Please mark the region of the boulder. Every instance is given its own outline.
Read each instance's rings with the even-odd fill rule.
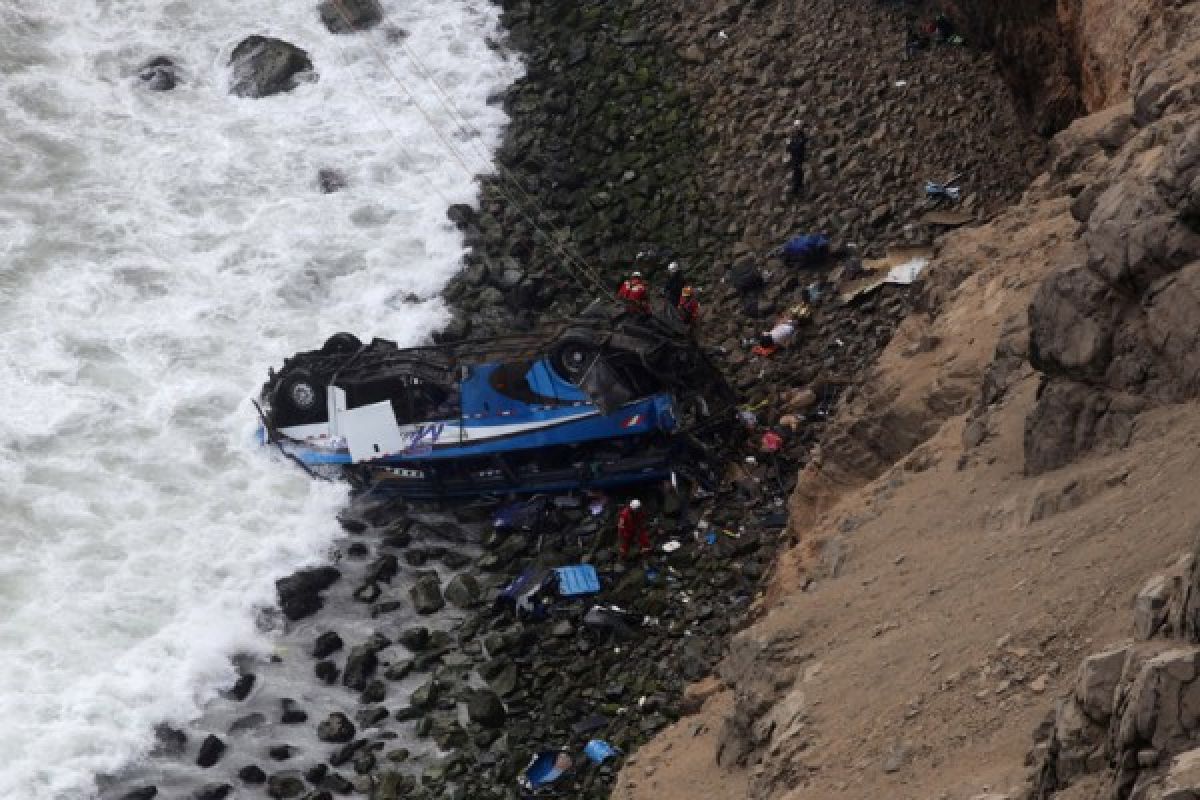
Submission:
[[[496,693],[490,690],[478,689],[470,693],[467,698],[466,703],[469,720],[485,728],[494,729],[503,727],[507,718],[507,713],[502,702]]]
[[[259,785],[265,782],[267,778],[266,774],[261,768],[256,765],[248,765],[238,770],[238,778],[248,785]]]
[[[322,22],[331,33],[342,34],[369,29],[379,24],[383,18],[383,10],[378,0],[323,0],[317,8]]]
[[[229,92],[240,97],[259,98],[292,90],[297,86],[304,75],[312,75],[313,65],[307,52],[283,40],[259,35],[253,35],[245,39],[234,48],[229,63],[233,73]]]
[[[267,722],[265,715],[259,712],[254,712],[238,718],[230,725],[228,732],[231,734],[249,730],[253,730],[260,727]]]
[[[234,789],[231,785],[223,783],[213,783],[204,785],[195,791],[192,796],[194,800],[223,800],[229,796]]]
[[[317,183],[322,193],[328,194],[336,192],[347,187],[348,181],[343,173],[333,168],[320,168],[317,174]]]
[[[390,645],[391,641],[380,633],[370,635],[366,642],[352,649],[348,657],[343,673],[343,685],[356,690],[362,690],[377,667],[378,663],[377,653]]]
[[[1121,681],[1129,651],[1129,647],[1119,647],[1095,654],[1085,659],[1080,666],[1075,691],[1075,699],[1089,719],[1101,724],[1106,724],[1115,710],[1116,698],[1116,690]]]
[[[297,707],[296,701],[291,698],[281,698],[282,712],[280,722],[287,725],[300,724],[308,720],[308,715],[305,711]]]
[[[121,796],[121,800],[153,800],[158,794],[158,790],[156,786],[150,786],[140,787],[128,792]]]
[[[175,63],[169,58],[165,56],[157,56],[147,61],[137,68],[137,76],[141,87],[150,91],[168,91],[176,87],[179,81],[178,69]]]
[[[355,727],[346,715],[340,712],[333,712],[323,721],[319,724],[317,732],[318,737],[321,741],[335,743],[343,743],[351,741],[355,734]]]
[[[377,668],[378,662],[377,651],[370,644],[358,645],[351,650],[343,671],[342,680],[343,685],[351,689],[360,691],[365,688],[367,681]]]
[[[1135,635],[1142,640],[1148,640],[1157,632],[1166,619],[1170,594],[1170,585],[1166,576],[1160,574],[1152,577],[1136,595],[1134,605],[1134,623]]]
[[[300,570],[290,576],[275,581],[281,610],[289,620],[296,620],[309,616],[319,610],[324,605],[319,593],[334,583],[340,576],[340,572],[334,567],[327,566]]]
[[[344,644],[340,636],[336,632],[328,631],[319,635],[314,644],[312,652],[313,657],[317,659],[324,659],[333,653],[341,649]]]
[[[220,759],[226,748],[224,742],[217,736],[209,734],[202,743],[196,761],[197,765],[201,767],[206,768],[213,766]]]
[[[272,775],[267,782],[266,791],[269,797],[279,800],[298,797],[304,793],[306,786],[304,781],[299,773],[288,772]]]
[[[436,574],[427,573],[418,578],[410,589],[410,594],[414,607],[418,614],[424,615],[434,613],[442,609],[446,604],[441,591],[439,579]]]
[[[482,599],[482,590],[474,576],[467,573],[459,573],[447,585],[444,592],[444,598],[459,609],[469,609],[479,604]]]
[[[1200,707],[1200,647],[1187,647],[1168,650],[1146,661],[1130,688],[1126,704],[1122,712],[1116,743],[1122,751],[1136,751],[1150,747],[1164,754],[1173,755],[1191,749],[1200,731],[1200,720],[1195,713]]]
[[[232,687],[226,693],[229,697],[239,702],[244,701],[247,697],[252,689],[256,681],[256,676],[252,673],[247,673],[240,676]]]
[[[1140,796],[1142,800],[1195,800],[1200,797],[1200,748],[1180,753],[1172,759],[1165,775],[1147,784]]]
[[[419,652],[429,646],[430,638],[430,633],[427,627],[419,626],[406,629],[401,632],[398,638],[399,642],[412,652]]]
[[[187,736],[183,731],[172,728],[164,723],[156,726],[154,731],[156,744],[152,752],[153,755],[164,756],[177,756],[183,753],[187,744]]]

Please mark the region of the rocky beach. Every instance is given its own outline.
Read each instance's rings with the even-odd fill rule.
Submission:
[[[1162,303],[1163,281],[1196,262],[1194,81],[1183,67],[1136,75],[1142,90],[1094,125],[1072,121],[1129,93],[1103,52],[1076,59],[1093,18],[1071,4],[1058,16],[1033,2],[1002,10],[964,1],[945,5],[963,39],[904,53],[905,27],[933,18],[933,3],[712,1],[679,8],[640,0],[610,2],[504,2],[498,51],[521,53],[527,71],[497,102],[512,119],[477,202],[447,209],[468,248],[461,271],[442,292],[454,319],[433,337],[444,342],[524,331],[576,313],[636,268],[661,286],[668,261],[680,263],[704,310],[696,337],[717,357],[751,418],[718,465],[719,487],[690,497],[667,486],[561,499],[516,530],[493,526],[494,503],[409,504],[372,491],[355,493],[338,519],[344,532],[328,561],[277,581],[278,607],[260,615],[279,643],[272,658],[238,658],[239,680],[186,730],[163,726],[149,760],[100,782],[103,800],[247,797],[518,798],[521,773],[537,753],[566,752],[570,766],[548,795],[573,798],[981,796],[986,790],[961,765],[945,785],[932,778],[949,757],[934,740],[966,715],[974,756],[1014,749],[989,733],[1045,713],[1044,695],[1093,639],[1082,627],[1046,638],[983,612],[938,611],[942,633],[896,644],[901,656],[838,649],[883,646],[926,624],[925,606],[992,576],[898,578],[925,561],[951,572],[976,560],[945,535],[928,499],[962,488],[946,509],[986,506],[983,527],[992,534],[1053,519],[1128,481],[1117,466],[1037,491],[1032,513],[995,488],[1137,444],[1134,416],[1196,397],[1185,328],[1194,294],[1177,286]],[[1046,797],[1111,768],[1117,798],[1166,780],[1155,768],[1191,743],[1196,726],[1129,733],[1105,699],[1153,647],[1092,657],[1074,697],[1038,729],[1030,781],[994,796]],[[558,601],[532,620],[497,599],[526,570],[591,563],[603,584],[599,595]],[[265,96],[303,81],[313,64],[286,42],[258,37],[234,51],[237,92]],[[1182,561],[1137,608],[1145,637],[1188,637],[1194,567]],[[636,494],[651,507],[656,553],[632,565],[617,558],[614,515],[619,502]],[[938,672],[939,699],[914,694],[916,659],[939,667],[959,645],[943,638],[950,626],[985,664],[970,691],[987,712],[962,712],[969,668]],[[798,304],[810,312],[794,344],[766,358],[746,343]],[[792,235],[821,232],[833,239],[832,256],[818,265],[784,264],[777,251]],[[390,23],[372,2],[328,5],[330,36]],[[797,121],[809,137],[803,196],[793,195],[786,145]],[[913,257],[932,260],[926,278],[885,284],[870,273]],[[930,208],[921,186],[954,178],[964,193],[950,211]],[[1131,696],[1193,664],[1150,660]],[[145,65],[157,90],[172,88],[171,61]],[[768,458],[758,441],[767,428],[782,434],[784,449]],[[599,764],[582,755],[595,738],[619,751]],[[1148,567],[1150,552],[1121,570],[1122,586]],[[983,561],[1022,565],[1004,542]],[[321,190],[341,189],[338,173],[322,173]],[[622,614],[589,615],[596,604],[623,608]],[[836,689],[812,704],[831,672]]]

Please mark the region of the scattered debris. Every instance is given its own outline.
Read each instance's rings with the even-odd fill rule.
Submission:
[[[518,780],[521,787],[530,791],[536,791],[550,785],[572,768],[573,762],[569,754],[565,750],[546,751],[533,756],[529,764]]]

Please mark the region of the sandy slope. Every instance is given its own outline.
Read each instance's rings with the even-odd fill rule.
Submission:
[[[947,417],[934,436],[886,474],[819,514],[803,542],[789,552],[762,606],[763,618],[739,638],[750,642],[787,641],[783,651],[757,663],[784,701],[776,707],[776,743],[749,769],[728,769],[715,763],[721,730],[732,704],[748,700],[726,689],[639,754],[621,780],[620,798],[748,797],[962,797],[1019,785],[1032,731],[1083,657],[1102,643],[1130,635],[1129,601],[1146,577],[1193,541],[1200,512],[1200,493],[1192,489],[1200,458],[1200,407],[1179,405],[1141,416],[1130,449],[1035,478],[1024,477],[1021,441],[1025,415],[1032,403],[1037,381],[1031,371],[1021,376],[991,416],[984,442],[964,452],[965,413]],[[982,371],[1011,307],[1019,307],[1036,262],[995,253],[962,287],[933,331],[906,328],[880,364],[881,375],[905,375],[913,408],[930,406],[931,397],[958,396]],[[1055,218],[1021,228],[1021,235],[1056,242]],[[942,344],[905,359],[905,341],[933,337]],[[980,249],[972,234],[947,247],[946,256]],[[723,677],[737,683],[747,676],[734,662]],[[1010,238],[1016,256],[1026,242]]]

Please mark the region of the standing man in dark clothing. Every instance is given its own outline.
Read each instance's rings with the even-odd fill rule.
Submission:
[[[793,125],[793,132],[787,146],[788,152],[791,158],[792,180],[792,191],[794,195],[799,196],[803,193],[804,185],[804,163],[807,145],[807,136],[801,127],[801,122],[797,119]]]
[[[686,279],[677,261],[672,261],[667,268],[667,276],[664,283],[664,290],[665,301],[668,308],[677,308],[682,290],[686,284]]]

